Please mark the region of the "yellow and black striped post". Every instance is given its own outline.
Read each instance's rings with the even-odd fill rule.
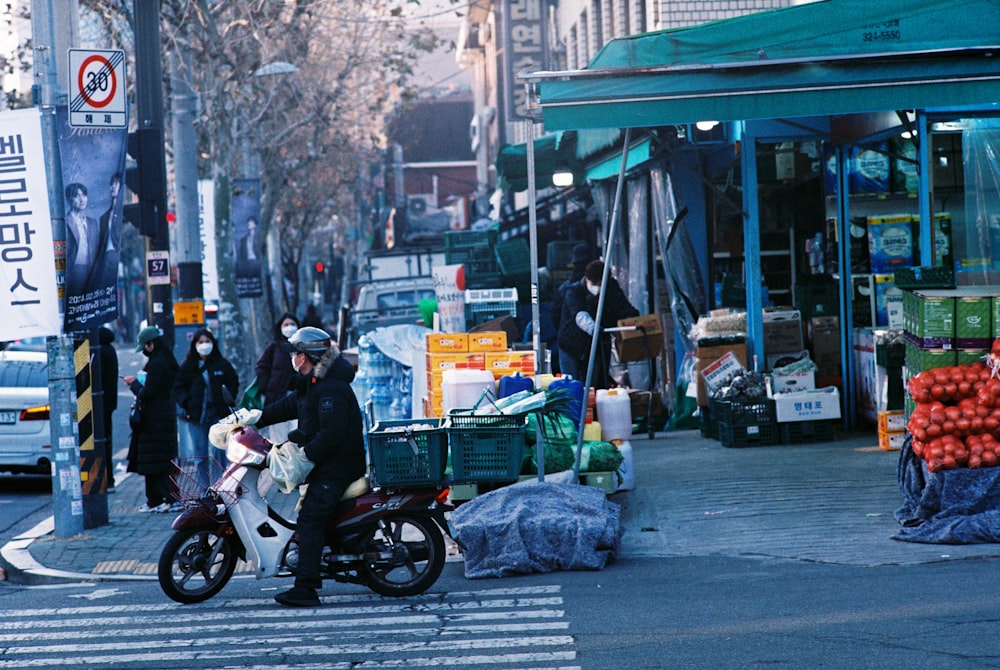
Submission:
[[[92,365],[90,341],[86,339],[74,339],[74,366],[77,395],[77,420],[80,451],[80,474],[82,486],[85,528],[94,528],[108,523],[108,513],[106,495],[106,470],[103,445],[103,417],[96,417],[95,409],[93,381],[100,378]]]

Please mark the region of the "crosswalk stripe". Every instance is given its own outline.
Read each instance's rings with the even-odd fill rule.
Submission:
[[[367,668],[376,669],[468,666],[548,670],[577,670],[575,647],[559,586],[504,588],[416,596],[404,599],[390,599],[368,594],[324,596],[325,608],[281,609],[260,598],[222,599],[190,606],[172,604],[98,605],[62,608],[7,610],[0,634],[0,668],[125,666],[156,663],[184,664],[239,668]],[[303,660],[307,665],[284,666],[290,659]],[[86,645],[80,642],[82,634],[89,637]]]

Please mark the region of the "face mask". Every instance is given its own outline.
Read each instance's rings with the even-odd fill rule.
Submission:
[[[599,295],[600,289],[600,285],[591,284],[588,280],[587,284],[587,288],[590,294],[594,296]]]
[[[292,365],[294,370],[297,374],[301,374],[300,369],[302,365],[301,363],[296,363],[297,357],[292,359]]]
[[[213,342],[203,342],[196,345],[196,350],[199,355],[204,356],[208,356],[213,350]]]
[[[281,331],[282,335],[286,338],[290,338],[298,329],[295,325],[282,326]]]

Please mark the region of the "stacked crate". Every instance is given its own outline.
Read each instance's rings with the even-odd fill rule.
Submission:
[[[498,236],[495,228],[483,231],[449,231],[445,233],[445,262],[450,265],[463,264],[467,288],[494,288],[502,285],[502,277],[494,251]]]

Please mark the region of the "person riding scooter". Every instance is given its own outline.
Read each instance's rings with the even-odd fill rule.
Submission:
[[[315,466],[305,480],[308,485],[297,520],[299,540],[299,558],[294,587],[274,597],[279,604],[295,607],[307,607],[320,605],[317,591],[322,585],[320,566],[326,524],[333,516],[342,495],[350,484],[364,475],[366,471],[362,416],[357,399],[350,385],[355,375],[353,367],[343,356],[326,331],[313,327],[299,328],[289,339],[288,345],[293,367],[297,374],[294,391],[283,399],[265,407],[256,426],[261,427],[298,418],[299,444]]]

